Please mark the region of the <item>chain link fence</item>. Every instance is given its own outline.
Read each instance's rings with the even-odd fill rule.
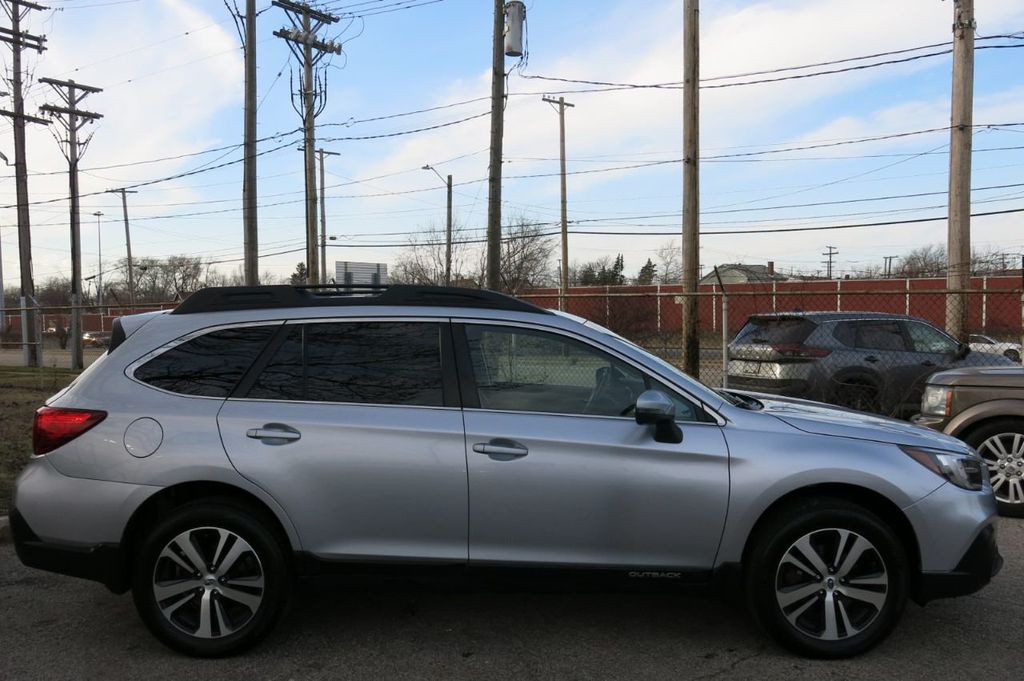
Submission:
[[[952,367],[1021,365],[1023,297],[1019,277],[990,277],[972,279],[970,290],[948,291],[944,279],[796,281],[724,285],[702,285],[696,294],[684,294],[679,285],[572,288],[566,297],[566,311],[607,327],[677,366],[682,366],[681,331],[681,303],[686,295],[698,297],[700,340],[699,379],[707,385],[772,393],[816,400],[903,418],[917,412],[923,387],[932,373]],[[961,344],[944,332],[948,300],[966,301],[970,343]],[[557,289],[533,290],[520,297],[547,308],[559,309]]]

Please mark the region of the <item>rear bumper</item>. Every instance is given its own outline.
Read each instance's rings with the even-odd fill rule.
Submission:
[[[922,572],[913,594],[914,600],[921,604],[937,599],[960,596],[974,593],[987,585],[1003,566],[1003,559],[998,550],[995,525],[988,525],[978,535],[954,570],[949,572]]]
[[[29,567],[100,582],[116,593],[127,591],[129,584],[124,553],[118,544],[77,545],[43,541],[36,535],[16,508],[10,513],[10,526],[17,555],[23,564]]]

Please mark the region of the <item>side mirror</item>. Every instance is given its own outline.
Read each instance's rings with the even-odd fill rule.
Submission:
[[[954,359],[957,360],[963,359],[971,353],[971,349],[969,345],[965,343],[958,343],[957,349],[954,355]]]
[[[659,442],[668,443],[678,443],[682,441],[682,431],[675,422],[676,412],[675,404],[662,392],[655,390],[647,390],[640,395],[635,406],[635,418],[637,423],[643,425],[653,424],[655,428],[654,439]]]

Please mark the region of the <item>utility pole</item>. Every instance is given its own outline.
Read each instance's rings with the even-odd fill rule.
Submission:
[[[892,274],[892,261],[899,258],[899,256],[892,255],[894,256],[884,256],[885,264],[884,269],[884,273],[886,278],[890,278]]]
[[[565,101],[563,96],[556,99],[543,96],[543,101],[557,106],[559,117],[560,147],[561,202],[561,260],[559,310],[567,310],[567,297],[569,283],[568,276],[568,241],[567,218],[567,190],[565,136],[565,107],[574,107],[574,105]]]
[[[102,118],[100,114],[79,109],[79,104],[90,94],[99,93],[101,89],[77,83],[72,80],[64,81],[41,77],[40,82],[49,85],[64,100],[62,105],[44,105],[39,109],[61,124],[67,136],[61,149],[69,165],[70,240],[72,265],[71,290],[71,325],[69,343],[71,347],[70,358],[70,368],[76,370],[84,369],[81,341],[82,323],[80,209],[78,167],[80,156],[91,139],[91,135],[84,141],[79,140],[78,133],[86,125]]]
[[[949,219],[947,253],[948,257],[947,289],[959,291],[946,296],[946,330],[955,338],[962,342],[968,342],[968,296],[961,292],[969,287],[971,255],[970,238],[970,198],[973,112],[974,35],[976,26],[973,0],[954,0],[953,45],[953,80],[952,87],[950,160],[948,206]]]
[[[338,17],[311,8],[308,4],[293,2],[289,0],[273,0],[273,5],[285,10],[293,28],[275,30],[274,35],[285,40],[295,56],[303,64],[303,75],[300,83],[301,99],[301,116],[303,121],[304,135],[306,211],[306,255],[307,281],[310,285],[319,283],[320,275],[317,247],[317,199],[315,158],[315,119],[326,104],[326,83],[314,83],[314,68],[326,54],[341,54],[341,44],[320,39],[317,33],[323,26],[337,22]]]
[[[821,254],[827,257],[826,261],[821,262],[827,266],[827,273],[826,278],[830,280],[833,278],[833,266],[834,256],[838,254],[839,250],[830,245],[826,246],[827,252]]]
[[[259,285],[257,191],[257,163],[256,148],[257,126],[257,109],[256,0],[246,0],[244,52],[245,84],[244,129],[243,205],[244,255],[244,277],[246,286],[254,286]]]
[[[321,283],[327,283],[328,277],[326,250],[327,233],[326,226],[326,209],[325,176],[324,159],[325,155],[338,156],[339,152],[333,152],[322,149],[316,149],[319,156],[320,186],[320,261],[321,268],[320,279]]]
[[[699,21],[699,0],[684,0],[684,14],[683,157],[682,266],[682,354],[683,370],[694,377],[699,377],[700,362],[699,353],[699,328],[698,319],[699,309],[697,296],[699,260]]]
[[[133,309],[135,305],[134,269],[131,248],[130,230],[128,217],[127,200],[126,195],[130,193],[134,194],[138,192],[122,188],[120,189],[108,190],[108,193],[117,193],[121,194],[125,235],[127,262],[129,304]]]
[[[97,283],[97,304],[100,309],[100,313],[102,316],[103,296],[103,271],[102,250],[101,227],[101,218],[104,214],[99,211],[92,213],[97,219],[98,262]]]
[[[494,0],[493,19],[490,147],[488,186],[487,238],[486,259],[486,288],[497,291],[500,287],[501,223],[501,196],[504,96],[504,58],[505,0]]]
[[[22,306],[22,332],[24,360],[27,367],[42,367],[42,348],[35,306],[35,297],[32,262],[30,218],[27,173],[25,122],[48,124],[46,120],[24,114],[24,100],[21,51],[26,47],[42,52],[45,48],[45,37],[32,35],[21,31],[21,21],[30,10],[41,11],[48,8],[25,0],[3,0],[3,8],[11,21],[11,29],[0,29],[0,40],[10,44],[12,51],[12,65],[9,83],[12,93],[14,112],[0,111],[0,115],[13,118],[20,275]]]
[[[431,170],[446,184],[447,192],[446,240],[446,245],[444,265],[444,286],[451,286],[452,255],[452,230],[453,226],[452,187],[452,175],[448,174],[446,178],[442,176],[433,166],[427,164],[422,167],[423,170]]]

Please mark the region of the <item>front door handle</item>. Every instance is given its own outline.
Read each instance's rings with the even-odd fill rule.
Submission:
[[[864,357],[864,361],[871,363],[875,363],[879,361],[879,358],[875,356],[871,355]]]
[[[300,432],[288,426],[281,424],[271,423],[265,425],[261,428],[248,429],[245,435],[249,438],[261,440],[264,444],[273,445],[280,445],[299,440],[301,436]]]
[[[475,443],[472,448],[474,452],[485,454],[496,460],[509,460],[526,456],[529,452],[528,448],[524,445],[513,440],[503,439],[494,439],[486,443]]]
[[[925,361],[921,363],[921,365],[927,367],[932,367],[936,366],[936,363],[932,361],[928,360]]]

